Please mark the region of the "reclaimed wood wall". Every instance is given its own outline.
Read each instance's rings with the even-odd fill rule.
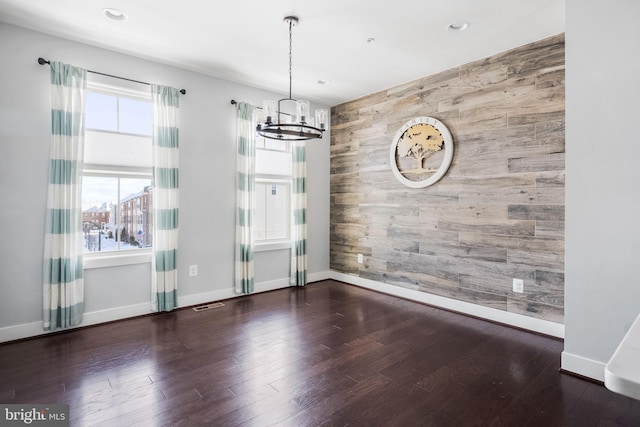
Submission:
[[[563,324],[564,286],[564,193],[565,177],[564,34],[556,36],[333,107],[331,114],[331,222],[330,246],[332,270],[386,283]],[[396,132],[406,121],[419,116],[432,116],[447,125],[453,135],[455,148],[454,158],[448,173],[435,185],[420,189],[409,189],[396,180],[389,166],[389,146]],[[512,292],[512,278],[524,279],[524,294]],[[364,254],[364,263],[357,263],[358,253]]]

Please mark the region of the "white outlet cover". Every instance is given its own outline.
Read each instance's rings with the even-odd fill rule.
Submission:
[[[524,293],[524,283],[523,279],[518,279],[514,278],[513,281],[513,292],[520,293]]]
[[[363,263],[363,254],[358,254],[357,259],[358,263]]]
[[[189,267],[189,276],[197,276],[198,274],[198,266],[196,265],[192,265],[190,266]]]

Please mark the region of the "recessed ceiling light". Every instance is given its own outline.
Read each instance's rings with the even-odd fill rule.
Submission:
[[[125,13],[120,10],[112,8],[105,8],[103,10],[106,16],[111,19],[116,20],[125,20],[127,17]]]
[[[367,38],[366,42],[369,44],[373,44],[375,42],[375,38],[371,37],[369,38]]]
[[[457,21],[450,24],[446,27],[446,31],[451,32],[461,32],[466,30],[469,26],[470,25],[468,21]]]
[[[329,84],[332,82],[329,80],[323,80],[321,79],[316,82],[320,85],[324,85]]]

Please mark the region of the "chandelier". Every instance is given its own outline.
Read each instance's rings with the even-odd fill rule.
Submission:
[[[310,101],[292,99],[292,28],[298,24],[298,18],[294,16],[287,16],[282,21],[289,26],[289,96],[278,101],[268,100],[263,102],[262,117],[258,119],[256,130],[259,135],[270,139],[290,141],[299,141],[322,138],[328,123],[328,109],[319,109],[315,111],[314,117],[310,117]],[[288,103],[292,111],[295,104],[295,115],[282,112],[281,107],[282,103]]]

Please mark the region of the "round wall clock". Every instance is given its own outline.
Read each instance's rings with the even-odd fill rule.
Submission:
[[[409,187],[416,188],[421,188],[429,186],[435,183],[445,175],[452,161],[454,148],[451,134],[446,126],[437,119],[430,117],[417,117],[405,123],[397,132],[393,139],[390,149],[390,163],[393,173],[400,182]]]

